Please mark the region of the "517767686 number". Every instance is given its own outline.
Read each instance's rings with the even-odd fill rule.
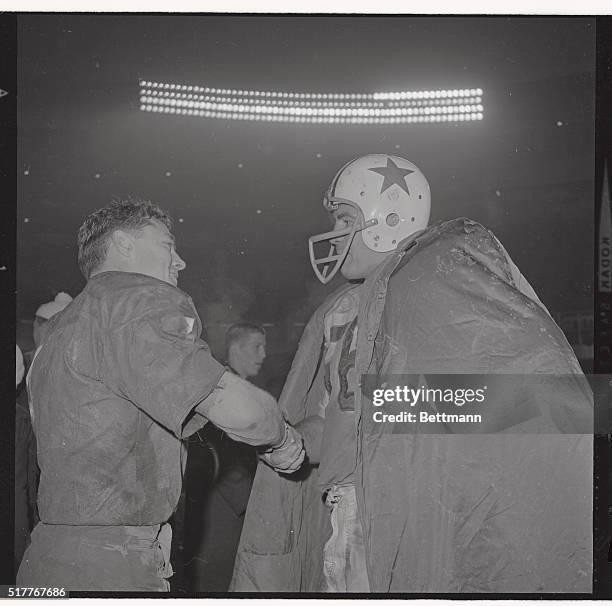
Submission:
[[[0,597],[17,598],[68,598],[68,593],[65,588],[51,587],[23,587],[5,586],[1,588]]]

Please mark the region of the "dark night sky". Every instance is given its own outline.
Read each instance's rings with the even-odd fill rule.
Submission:
[[[179,251],[188,263],[179,285],[192,295],[206,324],[244,319],[269,322],[301,321],[326,289],[316,285],[308,259],[306,237],[329,228],[320,200],[336,170],[353,157],[370,152],[398,153],[417,163],[431,182],[433,220],[467,215],[492,229],[552,312],[591,308],[593,233],[594,20],[586,18],[402,17],[21,15],[19,43],[18,319],[30,319],[37,306],[62,289],[74,295],[84,286],[76,264],[75,234],[85,215],[118,195],[131,193],[155,200],[174,214]],[[391,126],[315,126],[235,122],[143,113],[138,110],[138,78],[241,89],[334,92],[480,87],[485,91],[485,120],[479,123]]]

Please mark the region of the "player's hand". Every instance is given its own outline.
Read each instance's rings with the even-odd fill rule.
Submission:
[[[285,429],[285,435],[281,444],[260,454],[261,459],[279,473],[292,473],[298,470],[301,466],[304,460],[305,454],[302,437],[294,428],[286,424]]]

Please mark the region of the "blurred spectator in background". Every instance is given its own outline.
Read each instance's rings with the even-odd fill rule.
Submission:
[[[230,581],[237,547],[257,465],[256,451],[254,447],[231,440],[224,432],[209,423],[190,439],[188,462],[185,481],[186,491],[184,526],[184,547],[188,572],[190,591],[227,591]],[[244,380],[258,376],[266,355],[266,335],[262,326],[248,323],[238,323],[229,327],[225,336],[226,367]],[[210,478],[207,483],[202,482],[203,477]]]
[[[38,472],[36,442],[30,416],[27,391],[23,378],[32,361],[35,352],[44,338],[49,319],[61,311],[72,301],[72,297],[61,291],[52,301],[43,304],[37,309],[33,323],[33,331],[34,349],[23,354],[17,345],[17,357],[15,435],[15,537],[14,560],[16,573],[30,538],[30,533],[38,521],[37,498]]]
[[[24,359],[20,348],[16,345],[16,393],[15,432],[15,510],[14,543],[14,569],[16,573],[26,548],[29,543],[31,530],[38,520],[36,505],[36,497],[38,474],[36,459],[36,444],[29,413],[26,391],[23,380],[25,373]]]
[[[23,379],[25,373],[25,369],[23,357],[22,353],[18,345],[16,345],[16,386],[18,387]]]
[[[243,378],[255,377],[259,372],[266,356],[266,336],[263,327],[255,324],[239,323],[231,326],[228,330],[226,334],[227,363],[230,369]]]

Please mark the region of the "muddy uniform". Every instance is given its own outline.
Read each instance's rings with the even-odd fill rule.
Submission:
[[[178,502],[186,454],[182,440],[204,425],[207,419],[193,409],[212,392],[225,370],[211,355],[207,344],[200,339],[201,322],[190,298],[178,288],[139,273],[105,272],[93,277],[72,304],[51,323],[48,335],[36,357],[28,381],[41,471],[38,505],[41,521],[32,534],[32,543],[24,557],[17,579],[18,585],[62,587],[73,590],[111,590],[160,591],[169,589],[167,578],[172,574],[169,558],[171,530],[167,522]]]
[[[322,493],[322,498],[329,510],[332,533],[323,548],[324,568],[324,583],[321,590],[331,592],[365,592],[369,590],[362,525],[358,519],[355,492],[355,469],[357,461],[357,416],[355,412],[355,395],[353,391],[357,335],[357,315],[359,303],[359,287],[355,287],[340,298],[324,317],[324,354],[323,358],[325,390],[318,413],[325,421],[320,458],[318,482]]]

